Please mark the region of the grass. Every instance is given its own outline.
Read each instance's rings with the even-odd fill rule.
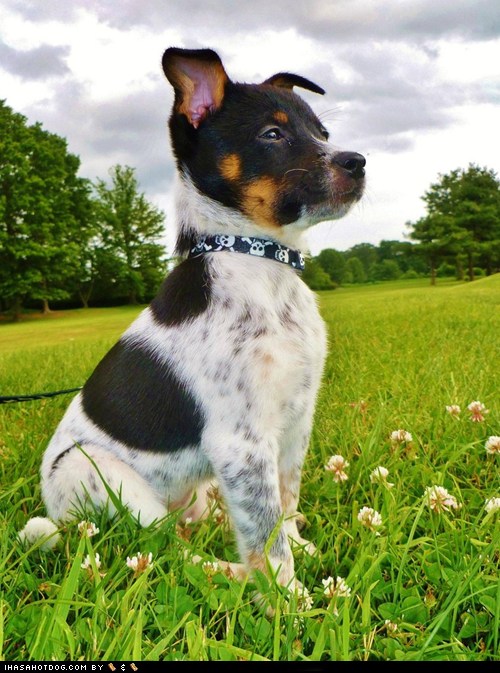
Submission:
[[[296,601],[260,575],[244,585],[185,560],[185,553],[236,559],[234,539],[226,518],[178,529],[174,516],[166,519],[159,530],[139,529],[126,513],[110,522],[96,512],[87,515],[101,530],[94,538],[80,537],[76,523],[62,529],[62,541],[52,552],[20,547],[15,536],[30,516],[43,515],[38,473],[42,453],[70,398],[0,406],[1,491],[0,616],[0,656],[7,660],[241,660],[324,661],[341,660],[500,661],[500,589],[499,576],[500,514],[485,511],[485,499],[500,496],[498,455],[488,455],[484,445],[489,436],[499,435],[499,327],[500,275],[467,284],[444,283],[432,288],[417,281],[398,282],[319,293],[320,305],[330,333],[330,350],[305,469],[300,507],[309,522],[305,534],[320,550],[313,558],[296,553],[297,576],[310,591],[313,605],[301,613]],[[5,395],[79,386],[138,310],[126,308],[67,312],[59,317],[0,326],[0,394]],[[424,502],[425,488],[436,485],[445,486],[461,508],[434,514]],[[324,596],[322,579],[342,577],[352,590],[350,596],[331,600]],[[336,483],[324,466],[333,454],[341,454],[349,463],[347,481]],[[383,522],[376,532],[362,526],[356,517],[363,505],[379,511]],[[153,565],[136,576],[124,561],[138,552],[153,554]],[[275,616],[266,617],[251,599],[256,589],[274,598]],[[472,422],[466,405],[478,399],[490,410],[483,422]],[[393,488],[370,482],[370,473],[379,465],[387,467]],[[400,428],[412,433],[412,442],[394,445],[389,434]],[[100,554],[101,568],[81,569],[85,557]],[[460,404],[462,413],[456,419],[444,410],[447,404]]]

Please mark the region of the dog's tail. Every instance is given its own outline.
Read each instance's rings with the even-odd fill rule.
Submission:
[[[56,546],[60,539],[60,535],[56,524],[48,518],[44,517],[34,517],[29,519],[26,525],[17,535],[22,545],[32,545],[40,542],[39,548],[44,551],[49,550]]]

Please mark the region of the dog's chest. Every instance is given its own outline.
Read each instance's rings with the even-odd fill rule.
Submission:
[[[239,392],[247,407],[252,401],[269,399],[269,408],[279,408],[281,412],[304,406],[309,398],[315,396],[321,374],[326,348],[325,328],[317,307],[315,296],[292,268],[281,264],[234,253],[219,253],[212,256],[209,266],[211,281],[211,300],[209,310],[197,327],[197,335],[192,334],[193,354],[200,364],[195,384],[204,399],[216,390],[218,399],[237,399]]]
[[[317,308],[315,296],[292,268],[280,263],[232,252],[218,252],[205,255],[205,282],[209,296],[205,311],[169,327],[156,320],[151,309],[145,310],[123,337],[127,348],[140,348],[168,368],[170,381],[175,383],[178,389],[189,393],[202,415],[204,428],[213,427],[233,432],[242,419],[267,430],[276,430],[311,410],[320,381],[326,348],[325,328]]]

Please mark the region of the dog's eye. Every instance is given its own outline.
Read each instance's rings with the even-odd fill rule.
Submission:
[[[279,128],[275,127],[265,130],[259,137],[267,140],[276,141],[280,140],[284,138],[284,136]]]

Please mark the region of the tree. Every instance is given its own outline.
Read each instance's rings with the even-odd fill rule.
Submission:
[[[395,260],[390,260],[386,259],[373,265],[370,270],[370,277],[374,280],[394,280],[400,278],[401,274],[401,270],[398,264]]]
[[[99,178],[95,184],[96,202],[96,213],[100,239],[105,252],[119,260],[120,274],[115,280],[125,293],[130,303],[135,303],[139,300],[154,294],[165,273],[164,247],[158,242],[164,231],[164,213],[147,201],[145,195],[139,192],[138,182],[135,177],[133,168],[116,165],[110,170],[111,187]]]
[[[429,215],[420,219],[414,223],[407,223],[407,226],[412,228],[410,235],[411,238],[419,241],[418,251],[426,259],[429,266],[432,286],[436,283],[436,276],[437,268],[443,258],[451,255],[458,249],[454,245],[453,222],[449,217],[437,215]]]
[[[414,250],[416,246],[408,241],[392,240],[381,240],[378,247],[378,261],[380,262],[386,259],[396,261],[402,272],[405,272],[414,267]]]
[[[335,249],[329,248],[321,251],[315,259],[320,266],[328,275],[332,281],[338,285],[341,284],[345,266],[345,259],[343,254]]]
[[[359,258],[354,256],[355,257],[349,257],[346,263],[345,267],[344,278],[346,273],[350,274],[350,282],[357,283],[363,283],[367,281],[367,275],[363,265]]]
[[[0,100],[0,293],[6,305],[11,308],[15,319],[19,318],[25,298],[41,300],[44,311],[49,311],[49,301],[70,297],[71,278],[75,275],[80,248],[78,242],[85,237],[89,199],[89,183],[77,176],[80,162],[78,157],[69,153],[65,139],[44,130],[39,123],[29,126],[25,117],[17,113]]]
[[[314,291],[335,289],[336,285],[318,262],[316,258],[306,260],[305,268],[301,275],[303,281]]]
[[[373,264],[375,264],[378,260],[378,251],[377,247],[369,243],[362,243],[353,246],[345,253],[346,259],[353,257],[357,257],[363,265],[366,275],[370,280],[369,271]]]
[[[431,267],[431,282],[434,280],[437,261],[447,257],[465,257],[469,279],[474,280],[474,263],[480,259],[485,265],[489,274],[500,267],[500,183],[495,172],[489,169],[471,164],[466,170],[456,169],[445,175],[440,175],[438,182],[432,185],[422,198],[426,204],[427,216],[414,223],[407,224],[412,230],[409,237],[420,242],[428,256]]]

